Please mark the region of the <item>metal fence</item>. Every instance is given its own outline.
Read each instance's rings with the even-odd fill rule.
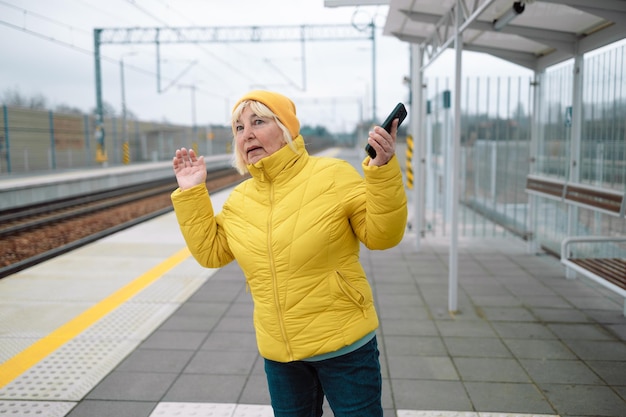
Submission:
[[[619,46],[585,56],[583,60],[584,74],[582,80],[582,108],[579,145],[572,143],[572,114],[574,82],[574,63],[570,61],[547,70],[536,79],[525,77],[509,77],[470,79],[464,80],[461,123],[460,235],[480,236],[514,234],[533,239],[545,249],[558,253],[562,239],[572,235],[600,235],[605,236],[626,235],[626,220],[621,217],[582,207],[573,208],[566,202],[538,196],[534,207],[529,204],[530,199],[526,189],[527,176],[531,174],[566,182],[573,182],[600,189],[626,193],[626,46]],[[427,80],[428,113],[426,121],[426,229],[446,233],[450,203],[447,199],[451,178],[447,160],[451,160],[453,119],[449,81],[445,79]],[[608,244],[594,247],[593,251],[600,249],[607,254],[626,256],[624,245]],[[575,162],[576,173],[571,172],[571,155],[575,146],[581,147]]]
[[[2,106],[2,113],[0,117],[0,174],[16,174],[40,171],[86,168],[100,164],[96,159],[95,120],[93,116],[56,113],[52,112],[15,107]],[[229,127],[213,126],[194,127],[128,120],[125,129],[120,118],[106,118],[104,124],[107,165],[117,165],[138,162],[167,160],[171,158],[175,149],[184,146],[193,148],[201,154],[206,155],[230,153],[232,145],[232,133]]]
[[[528,160],[531,125],[532,80],[527,77],[497,77],[469,79],[464,80],[464,90],[463,114],[461,120],[461,158],[460,199],[462,206],[460,222],[460,235],[485,236],[502,235],[512,231],[520,235],[527,234],[527,195],[525,191],[525,181],[529,168]],[[426,186],[427,230],[445,232],[450,210],[447,191],[451,186],[450,170],[447,165],[452,147],[453,119],[448,81],[435,79],[428,82],[428,96],[432,98],[427,105],[427,182]]]
[[[586,55],[582,65],[583,74],[580,137],[579,141],[572,137],[572,119],[574,62],[569,62],[548,70],[539,78],[542,89],[542,98],[539,111],[539,132],[537,143],[537,158],[532,174],[553,178],[568,183],[572,182],[587,185],[599,190],[610,190],[626,193],[626,45]],[[596,210],[575,206],[548,198],[536,197],[533,228],[537,242],[545,249],[559,253],[561,241],[568,236],[618,236],[626,234],[626,219]],[[578,250],[594,256],[599,250],[607,256],[626,256],[626,245],[615,243],[580,245]],[[573,159],[572,164],[572,152],[577,152]]]

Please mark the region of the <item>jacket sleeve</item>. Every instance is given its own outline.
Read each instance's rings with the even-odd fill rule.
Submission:
[[[177,189],[171,194],[171,198],[181,232],[190,251],[198,263],[203,266],[213,268],[221,267],[232,261],[234,257],[229,248],[225,232],[219,220],[219,216],[215,216],[210,198],[205,185],[202,184],[184,191]]]
[[[349,214],[352,227],[360,240],[367,248],[381,250],[393,247],[401,241],[404,235],[407,221],[407,199],[403,183],[402,174],[398,160],[395,155],[385,166],[366,166],[367,159],[363,162],[362,167],[365,177],[365,187],[353,187],[349,192],[348,200],[350,205]]]

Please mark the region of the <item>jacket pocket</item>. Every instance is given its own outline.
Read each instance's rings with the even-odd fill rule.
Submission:
[[[344,295],[353,303],[358,306],[361,310],[365,311],[365,302],[366,298],[362,292],[343,275],[340,271],[336,271],[335,277],[338,287],[343,295]]]

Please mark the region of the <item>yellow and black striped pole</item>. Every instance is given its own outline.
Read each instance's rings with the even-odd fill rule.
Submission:
[[[126,165],[130,163],[130,153],[129,144],[128,142],[124,142],[122,145],[122,160],[123,164],[127,164]]]
[[[406,152],[406,166],[407,188],[411,190],[413,189],[414,174],[412,165],[413,151],[414,142],[413,144],[413,137],[410,135],[408,135],[406,141],[407,145]]]

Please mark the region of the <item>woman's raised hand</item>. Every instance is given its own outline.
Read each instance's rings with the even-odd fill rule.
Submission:
[[[193,149],[180,148],[176,150],[173,159],[173,168],[180,189],[185,190],[205,182],[207,174],[205,161],[203,156],[198,157]]]
[[[399,119],[395,119],[392,123],[391,133],[389,133],[379,126],[375,126],[373,130],[369,132],[368,143],[373,147],[376,152],[376,158],[370,160],[368,164],[370,166],[381,166],[387,164],[391,159],[395,153],[396,143],[396,138],[398,127]]]

